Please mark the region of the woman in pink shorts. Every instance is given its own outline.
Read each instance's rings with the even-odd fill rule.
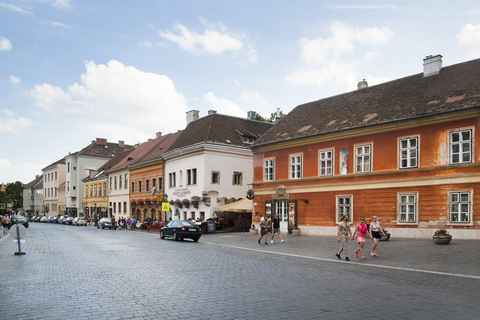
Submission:
[[[372,237],[364,220],[364,217],[360,217],[360,221],[355,227],[355,231],[353,235],[352,236],[352,241],[355,236],[359,246],[357,250],[353,251],[355,252],[355,255],[358,259],[358,255],[360,252],[362,260],[366,258],[365,257],[363,251],[363,247],[364,249],[366,235],[368,235],[371,239]]]

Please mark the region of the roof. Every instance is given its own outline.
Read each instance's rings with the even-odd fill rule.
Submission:
[[[466,62],[442,68],[438,74],[424,78],[422,73],[377,85],[300,105],[293,110],[257,141],[255,145],[259,145],[319,135],[344,130],[409,119],[474,107],[478,107],[480,102],[480,59]]]
[[[58,165],[59,164],[65,164],[66,162],[67,161],[63,158],[59,160],[58,160],[53,163],[42,169],[42,171],[46,171],[47,170],[52,169]]]
[[[160,159],[163,153],[167,152],[172,144],[178,137],[181,133],[181,131],[173,134],[169,134],[152,139],[145,142],[133,149],[129,154],[116,164],[110,168],[107,169],[107,172],[110,172],[118,170],[155,159]]]
[[[74,153],[73,155],[81,156],[85,156],[106,158],[110,158],[116,154],[131,148],[132,150],[133,146],[129,145],[108,142],[104,139],[97,138],[97,139],[92,141],[91,144],[79,151]]]
[[[214,113],[189,123],[186,128],[171,147],[170,150],[181,148],[200,143],[215,143],[232,145],[244,147],[250,147],[252,143],[245,143],[243,137],[247,137],[255,140],[258,138],[273,126],[273,123],[228,116]]]
[[[35,179],[30,182],[26,184],[23,185],[24,189],[38,188],[42,188],[43,186],[43,175],[37,175]]]

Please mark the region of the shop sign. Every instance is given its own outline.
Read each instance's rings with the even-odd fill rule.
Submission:
[[[191,193],[190,189],[186,188],[181,188],[179,189],[175,189],[174,193],[173,191],[173,196],[182,197],[184,197],[191,194]]]

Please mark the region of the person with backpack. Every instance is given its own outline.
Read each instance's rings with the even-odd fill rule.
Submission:
[[[361,217],[359,223],[355,226],[355,230],[353,235],[352,236],[352,241],[355,236],[359,246],[357,250],[354,251],[356,257],[358,258],[359,253],[361,254],[361,258],[365,260],[365,257],[363,251],[363,247],[364,249],[366,235],[368,235],[371,239],[372,237],[364,220],[364,217]]]

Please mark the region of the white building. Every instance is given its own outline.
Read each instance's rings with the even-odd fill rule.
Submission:
[[[59,200],[58,191],[59,186],[63,184],[65,181],[66,172],[65,167],[65,159],[61,159],[42,169],[43,175],[43,203],[46,216],[56,216],[64,212],[59,212],[58,201]]]
[[[170,204],[172,219],[176,216],[181,219],[199,218],[203,220],[214,218],[215,207],[220,206],[246,197],[248,186],[253,180],[253,157],[250,147],[257,138],[273,126],[272,123],[254,120],[255,114],[249,113],[253,119],[245,119],[217,114],[213,111],[203,118],[198,119],[198,111],[192,110],[187,113],[187,127],[168,151],[163,156],[165,163],[165,193]]]

